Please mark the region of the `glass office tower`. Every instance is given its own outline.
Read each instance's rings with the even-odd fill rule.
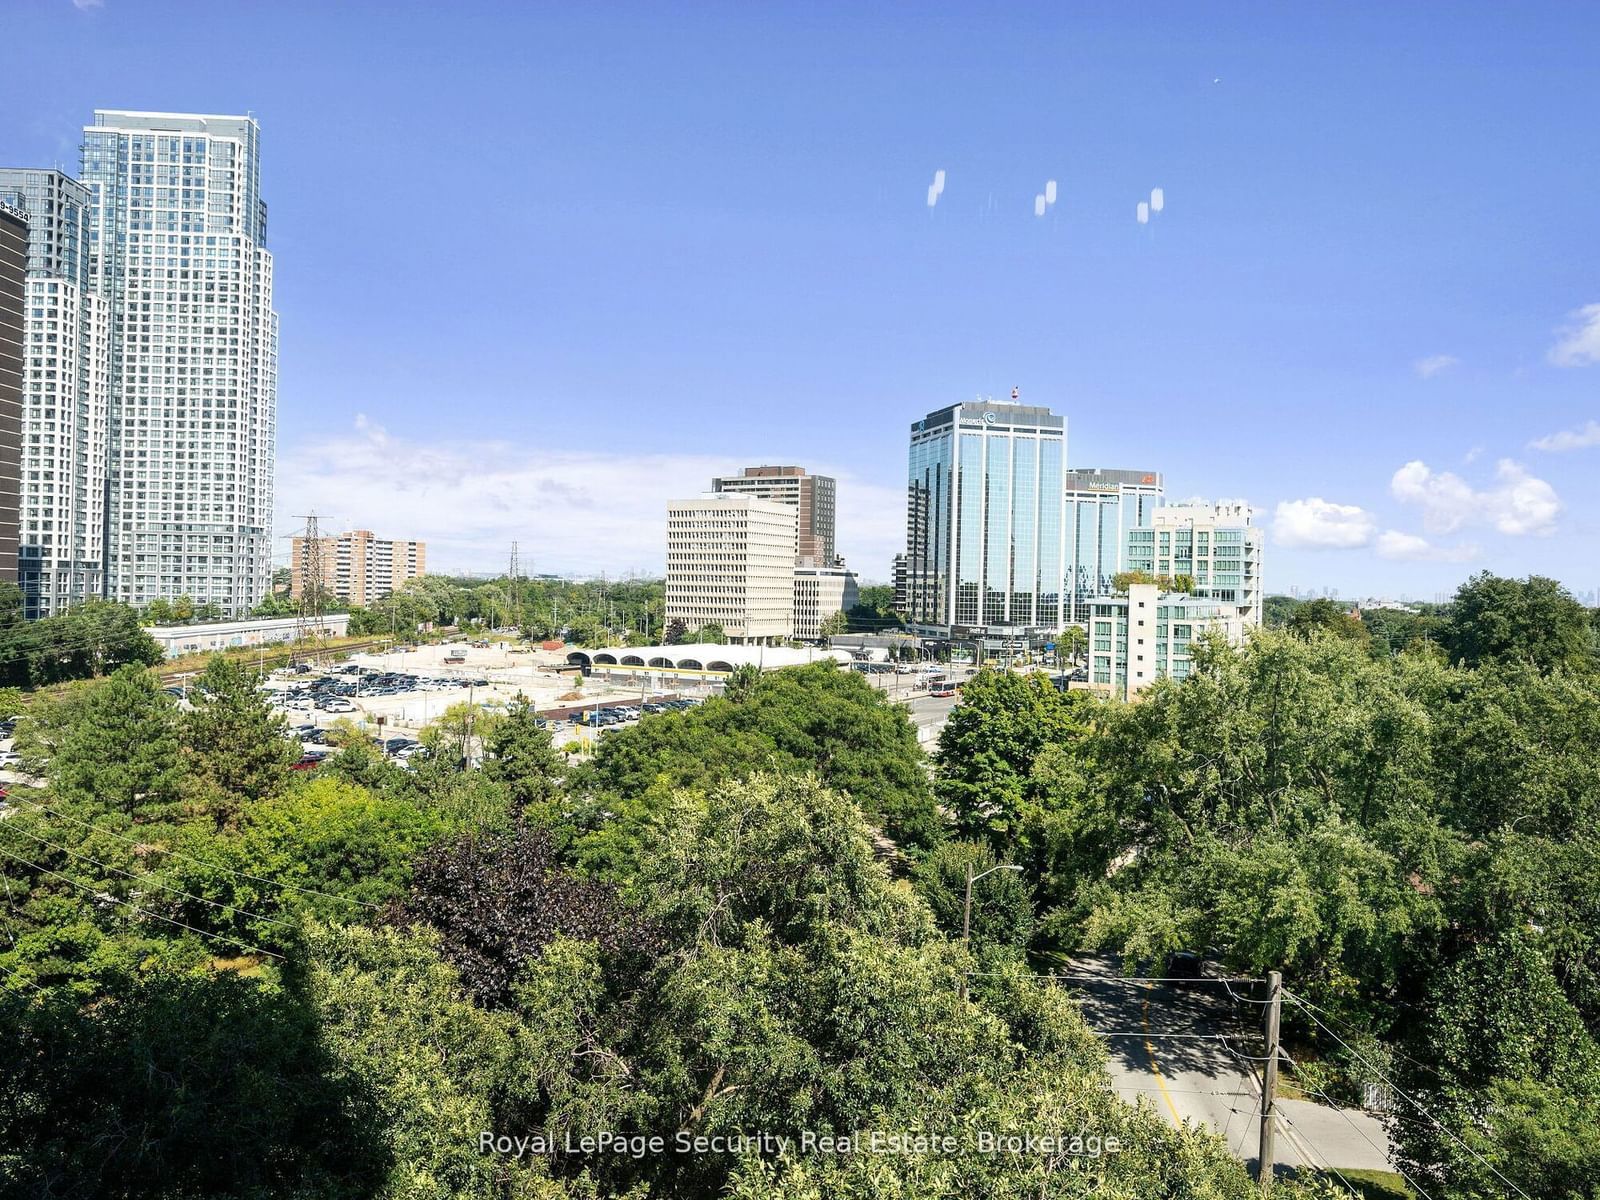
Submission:
[[[237,615],[256,604],[269,588],[276,420],[277,315],[272,310],[272,259],[265,247],[266,207],[260,196],[259,126],[254,118],[100,110],[84,132],[81,178],[89,193],[88,240],[91,285],[110,307],[110,397],[105,529],[106,596],[142,607],[155,598],[187,597]]]
[[[1157,472],[1113,469],[1084,468],[1069,470],[1064,478],[1067,537],[1068,608],[1064,623],[1083,624],[1089,620],[1089,598],[1111,592],[1113,576],[1125,569],[1127,532],[1134,528],[1149,524],[1155,509],[1163,503],[1163,477]]]
[[[1062,624],[1064,592],[1063,476],[1066,438],[1065,420],[1044,407],[982,401],[955,405],[929,414],[911,427],[904,589],[910,623],[923,635],[937,637],[1005,637],[1053,631]]]

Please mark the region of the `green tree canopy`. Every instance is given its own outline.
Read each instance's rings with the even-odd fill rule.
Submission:
[[[909,847],[930,845],[942,836],[913,727],[904,713],[855,672],[841,670],[829,662],[765,673],[740,703],[715,698],[686,713],[648,717],[601,740],[592,761],[576,771],[570,788],[592,811],[613,814],[581,840],[585,853],[611,859],[615,868],[628,870],[642,830],[655,820],[671,791],[683,788],[704,791],[722,781],[764,770],[814,772],[828,785],[850,796],[889,836]]]
[[[212,658],[188,691],[192,708],[179,719],[185,778],[184,794],[188,803],[208,814],[219,827],[234,823],[243,807],[281,793],[289,785],[289,767],[299,756],[299,747],[284,736],[287,729],[284,719],[273,710],[266,695],[259,689],[260,675],[252,669],[219,655]]]
[[[74,706],[49,764],[51,794],[70,803],[142,816],[161,815],[178,799],[182,773],[178,715],[173,699],[164,693],[153,675],[141,666],[122,667],[107,679],[88,690]]]
[[[1582,670],[1591,666],[1592,636],[1588,612],[1555,580],[1531,575],[1524,580],[1509,579],[1482,572],[1461,585],[1451,603],[1440,638],[1452,660],[1471,666],[1502,662],[1527,662],[1546,672],[1557,669]]]

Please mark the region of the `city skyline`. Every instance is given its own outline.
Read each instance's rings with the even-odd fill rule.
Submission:
[[[838,480],[838,549],[865,580],[886,580],[903,531],[903,422],[950,403],[1011,392],[1065,415],[1075,433],[1068,463],[1144,463],[1164,473],[1168,499],[1244,497],[1269,533],[1272,590],[1336,588],[1346,595],[1437,595],[1478,569],[1559,576],[1600,549],[1594,383],[1600,372],[1600,250],[1585,234],[1586,159],[1539,135],[1552,111],[1586,111],[1599,91],[1567,9],[1533,5],[1509,28],[1489,6],[1466,7],[1448,29],[1420,14],[1357,7],[1306,21],[1159,6],[1147,20],[1043,10],[1011,31],[864,16],[847,45],[796,7],[762,14],[511,12],[477,5],[386,21],[373,54],[371,12],[358,5],[318,16],[318,38],[303,39],[297,16],[207,13],[214,35],[249,39],[226,76],[191,70],[192,44],[156,33],[194,5],[35,5],[7,14],[31,55],[4,83],[0,163],[76,168],[79,131],[95,107],[254,113],[263,123],[285,337],[274,563],[287,564],[293,512],[318,511],[330,526],[395,528],[428,542],[437,571],[495,568],[514,539],[537,571],[660,573],[661,502],[749,462],[798,461]],[[494,229],[498,254],[417,236],[418,218],[372,199],[403,194],[417,152],[428,155],[463,226]],[[419,70],[438,72],[450,100],[383,117]],[[335,127],[360,130],[362,171],[349,173]],[[477,111],[539,113],[534,123],[460,120]],[[498,46],[540,46],[536,72]],[[1164,203],[1139,224],[1134,208],[1159,186]],[[1470,48],[1494,43],[1498,68],[1483,72]],[[1034,195],[1053,179],[1060,197],[1035,217]],[[1451,131],[1484,130],[1467,151]]]

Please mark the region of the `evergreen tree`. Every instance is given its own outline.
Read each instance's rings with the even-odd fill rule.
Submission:
[[[484,770],[488,777],[506,787],[515,808],[520,810],[544,808],[560,793],[566,765],[562,755],[556,751],[550,733],[538,725],[535,710],[529,704],[519,704],[509,710],[503,719],[496,723],[484,742]]]
[[[71,802],[111,809],[130,815],[161,815],[177,799],[183,774],[179,751],[179,720],[173,699],[162,691],[156,678],[144,668],[129,664],[89,691],[75,708],[50,764],[50,787],[56,795]]]
[[[194,708],[182,716],[182,740],[187,769],[185,796],[198,810],[209,814],[218,827],[233,825],[242,807],[277,795],[289,784],[289,767],[298,757],[296,745],[285,737],[285,720],[274,712],[259,686],[259,675],[252,669],[219,655],[212,658],[189,692]]]

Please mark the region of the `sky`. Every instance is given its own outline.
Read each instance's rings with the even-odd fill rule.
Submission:
[[[77,165],[81,131],[96,107],[253,114],[260,120],[280,337],[277,527],[286,536],[312,510],[329,526],[428,540],[430,570],[502,570],[514,540],[525,572],[660,573],[667,499],[705,491],[712,475],[756,463],[793,463],[839,478],[839,547],[864,580],[885,580],[903,537],[908,425],[931,410],[979,396],[1020,396],[1067,416],[1070,464],[1164,471],[1169,497],[1245,498],[1268,528],[1267,589],[1334,587],[1346,595],[1438,595],[1476,571],[1551,574],[1579,591],[1600,586],[1600,119],[1600,7],[1575,3],[732,4],[208,3],[147,0],[0,0],[0,40],[14,48],[0,80],[0,165]]]

